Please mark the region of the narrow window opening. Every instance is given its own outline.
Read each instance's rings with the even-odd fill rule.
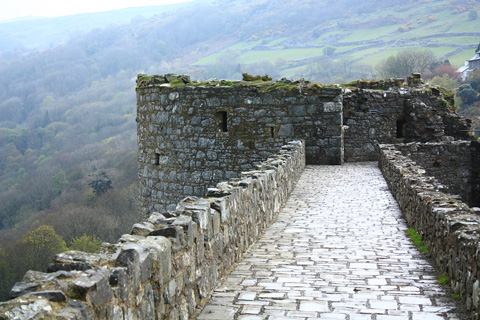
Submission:
[[[160,163],[160,154],[156,153],[155,156],[155,165],[159,165]]]
[[[405,128],[406,124],[404,120],[402,119],[398,119],[396,123],[397,131],[397,138],[404,138],[405,136]]]
[[[270,133],[272,138],[275,138],[275,132],[274,127],[270,127]]]
[[[228,127],[227,125],[228,121],[227,112],[225,111],[220,111],[216,113],[217,121],[217,127],[218,131],[223,132],[228,132]]]

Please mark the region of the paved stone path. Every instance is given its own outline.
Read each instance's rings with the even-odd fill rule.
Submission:
[[[437,277],[432,267],[422,256],[405,236],[406,224],[397,205],[389,190],[375,162],[348,164],[341,166],[307,166],[289,200],[276,221],[248,252],[244,259],[214,293],[209,303],[197,319],[202,320],[218,320],[239,319],[246,320],[315,319],[338,319],[355,320],[360,319],[389,320],[406,319],[413,320],[462,319],[456,314],[455,303],[436,281]]]

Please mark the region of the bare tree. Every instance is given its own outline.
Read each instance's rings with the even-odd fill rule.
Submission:
[[[376,69],[381,77],[385,78],[394,77],[406,77],[414,72],[422,73],[429,70],[430,65],[435,59],[433,52],[429,50],[419,51],[421,50],[404,50],[396,54],[396,56],[391,56],[377,65]]]

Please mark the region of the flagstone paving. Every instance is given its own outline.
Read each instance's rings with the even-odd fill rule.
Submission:
[[[406,225],[399,208],[375,162],[346,164],[341,166],[307,166],[278,219],[246,254],[244,259],[215,291],[197,320],[226,320],[230,319],[255,320],[309,319],[382,320],[408,319],[413,320],[462,319],[456,310],[456,304],[443,287],[437,284],[437,276],[432,266],[405,236]]]

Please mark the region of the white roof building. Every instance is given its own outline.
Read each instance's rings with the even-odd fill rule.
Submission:
[[[465,60],[465,65],[457,69],[458,72],[462,73],[462,80],[464,81],[468,75],[469,72],[472,71],[476,70],[480,70],[480,43],[476,50],[475,55],[470,59],[466,61]]]

